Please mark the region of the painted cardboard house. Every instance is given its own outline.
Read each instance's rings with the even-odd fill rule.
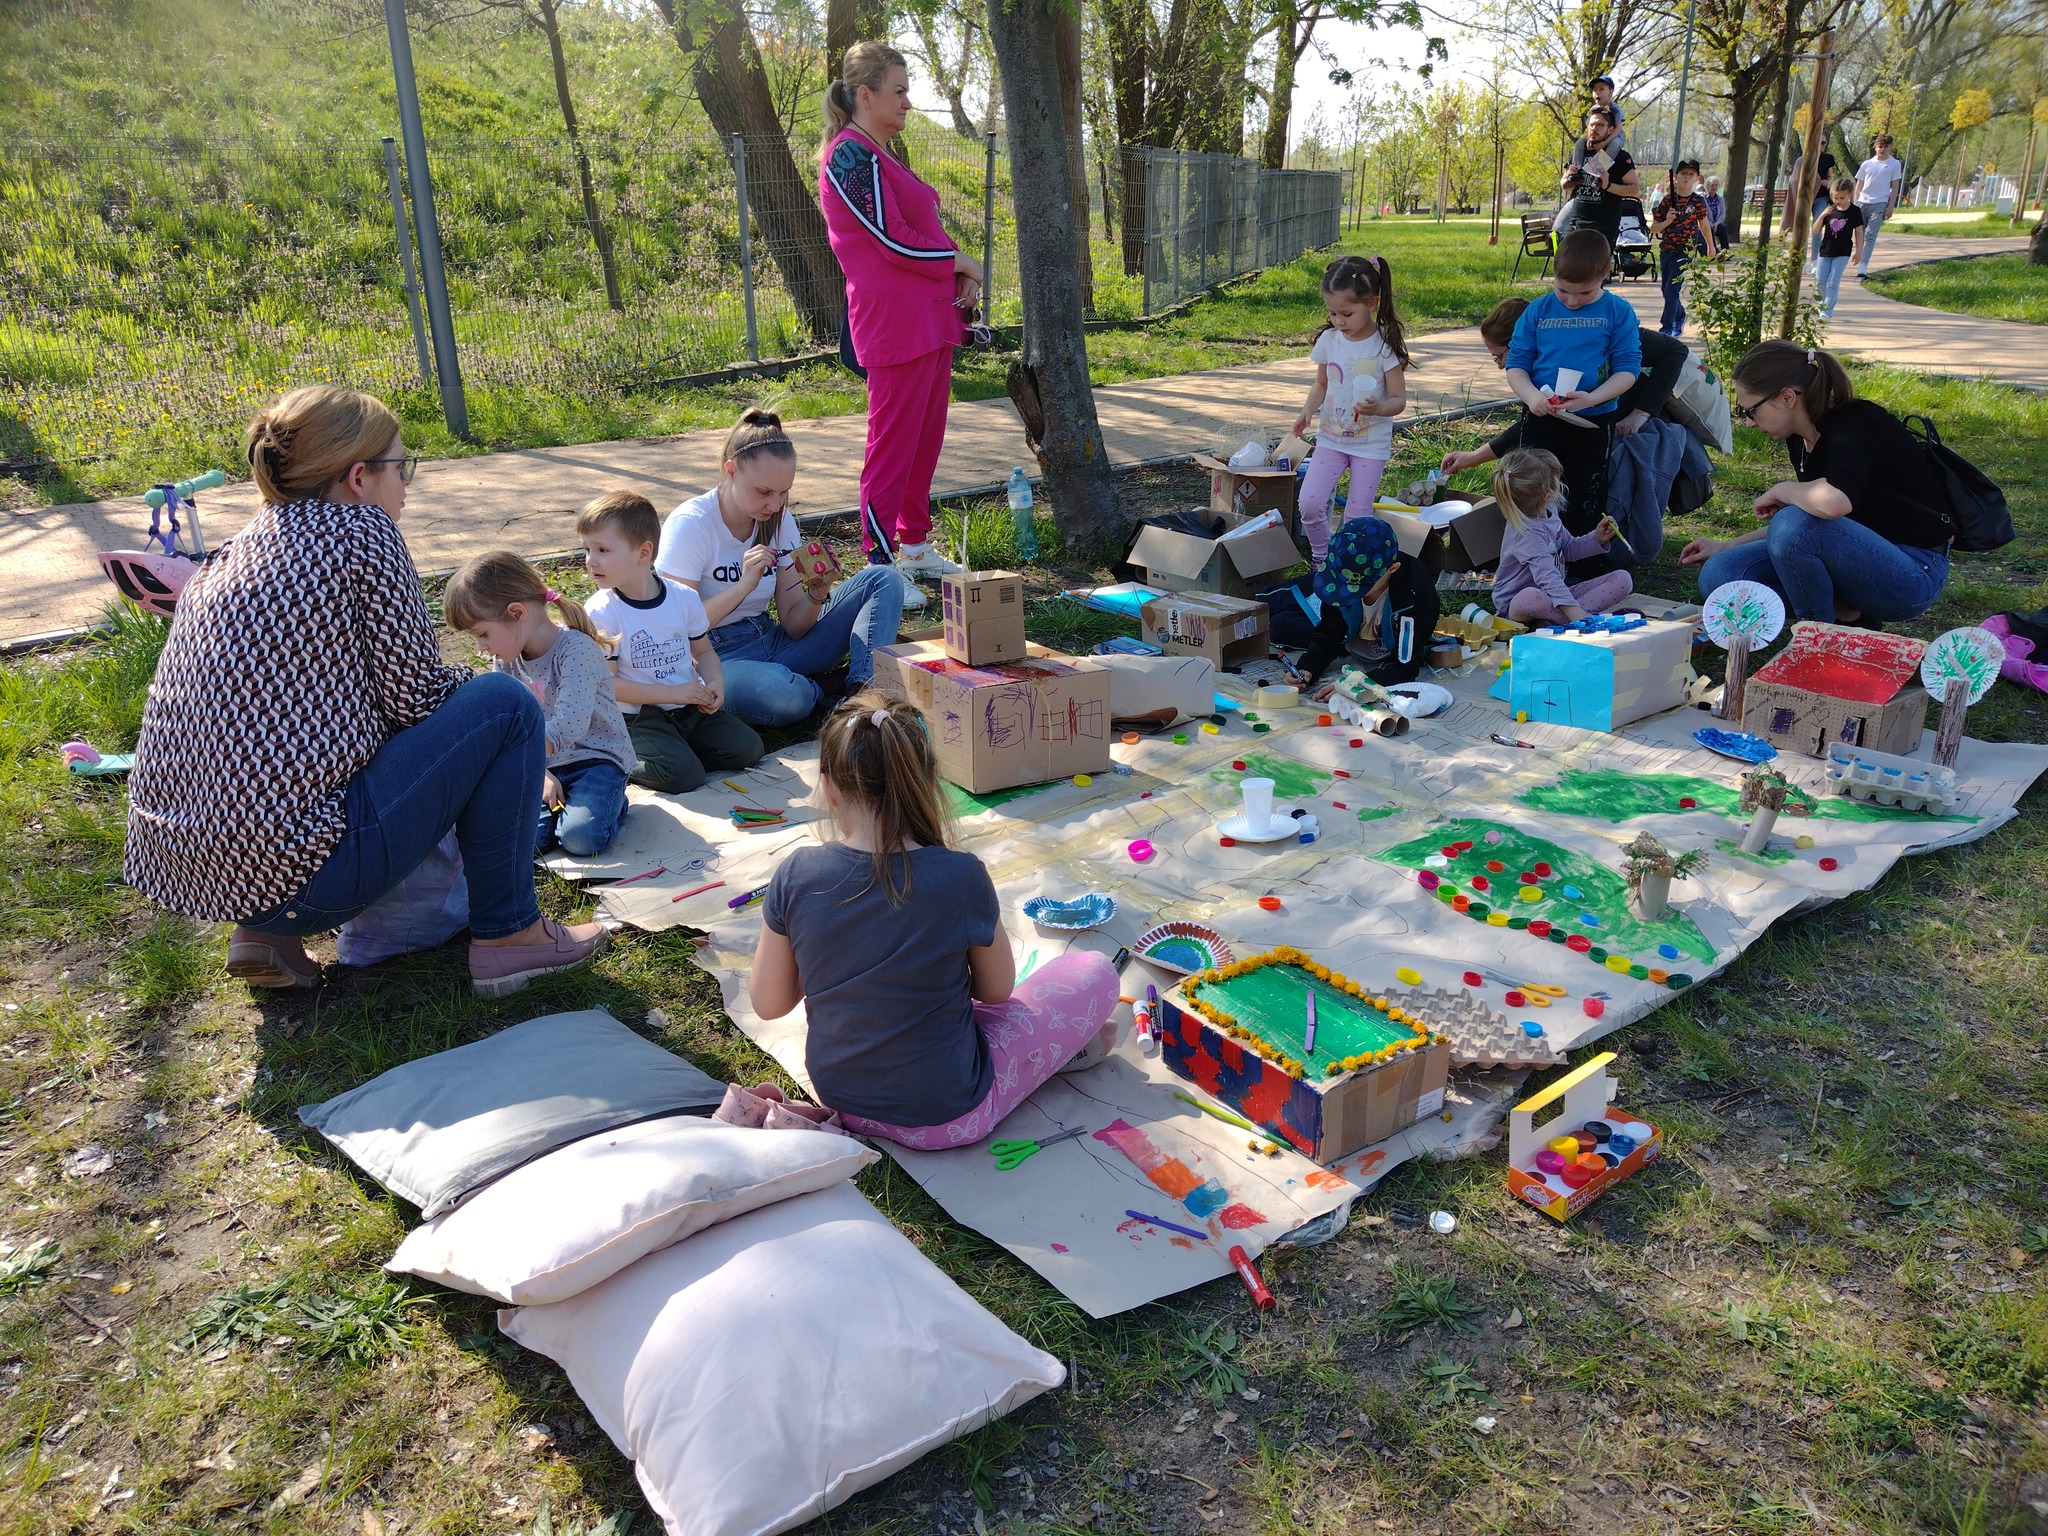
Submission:
[[[1926,642],[1909,637],[1809,621],[1796,623],[1786,649],[1749,678],[1744,695],[1742,728],[1782,749],[1822,759],[1834,743],[1897,755],[1911,754],[1920,744],[1930,697],[1916,680]]]

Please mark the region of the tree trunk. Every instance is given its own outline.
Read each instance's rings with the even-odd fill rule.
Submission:
[[[2029,264],[2048,267],[2048,214],[2044,214],[2043,218],[2037,223],[2032,233],[2029,246]]]
[[[963,38],[957,65],[947,64],[933,14],[919,13],[914,24],[934,83],[946,101],[956,135],[971,141],[979,141],[982,133],[965,107],[964,94],[971,67],[976,28],[972,16],[962,18]]]
[[[747,136],[749,198],[754,220],[804,325],[815,339],[828,342],[838,335],[845,302],[845,280],[831,251],[825,221],[808,179],[798,167],[779,119],[756,42],[742,9],[679,12],[675,0],[654,0],[692,64],[693,87],[722,144],[736,132]]]
[[[1285,168],[1291,113],[1291,100],[1295,84],[1297,63],[1303,39],[1298,38],[1300,17],[1293,0],[1278,0],[1276,11],[1275,57],[1267,126],[1263,141],[1262,164],[1266,169],[1280,170]]]
[[[1108,544],[1121,530],[1121,519],[1090,386],[1075,249],[1073,210],[1065,170],[1068,160],[1059,89],[1058,49],[1051,0],[988,0],[987,23],[1005,90],[1007,144],[1013,179],[1025,350],[1018,369],[1020,390],[1035,398],[1043,417],[1034,444],[1064,541],[1072,554],[1085,556]]]
[[[1748,166],[1756,116],[1762,101],[1762,89],[1752,89],[1733,96],[1731,103],[1725,198],[1727,231],[1730,245],[1740,242],[1743,218],[1746,211]]]
[[[587,150],[582,142],[570,84],[555,0],[537,0],[537,14],[549,46],[557,97],[578,174],[585,220],[598,257],[608,304],[614,312],[623,312],[624,306],[616,269],[612,240],[598,208]]]
[[[1121,187],[1120,210],[1124,272],[1130,277],[1142,275],[1144,239],[1148,218],[1143,157],[1123,151],[1146,142],[1147,31],[1149,14],[1144,0],[1099,0],[1119,155]]]
[[[826,83],[839,78],[844,55],[857,41],[885,37],[887,28],[886,13],[874,0],[828,0],[826,19]],[[673,0],[655,0],[666,10]]]
[[[1095,314],[1090,236],[1090,218],[1082,100],[1084,91],[1081,22],[1077,5],[1068,0],[1054,11],[1053,22],[1059,78],[1058,87],[1065,143],[1068,193],[1071,206],[1076,270],[1084,315]]]

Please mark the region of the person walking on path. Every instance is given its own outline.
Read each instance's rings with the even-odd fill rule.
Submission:
[[[1734,579],[1756,580],[1782,593],[1795,618],[1836,624],[1911,619],[1932,607],[1946,582],[1952,533],[1945,494],[1921,444],[1895,416],[1872,401],[1856,398],[1850,379],[1833,355],[1776,339],[1760,343],[1744,355],[1730,375],[1737,415],[1787,448],[1794,475],[1760,493],[1753,508],[1764,525],[1734,540],[1692,539],[1679,554],[1680,565],[1700,565],[1699,590],[1703,596]]]
[[[1696,190],[1701,176],[1697,160],[1681,161],[1669,174],[1666,194],[1657,207],[1652,227],[1660,242],[1658,272],[1663,301],[1659,332],[1674,339],[1682,335],[1686,314],[1683,302],[1683,287],[1687,269],[1696,249],[1712,260],[1718,252],[1709,224],[1709,210],[1704,198]]]
[[[1567,201],[1552,226],[1558,239],[1576,228],[1593,228],[1604,234],[1610,248],[1617,242],[1625,201],[1640,198],[1636,162],[1615,140],[1615,119],[1612,109],[1596,105],[1586,113],[1584,136],[1573,145],[1569,164],[1559,183]]]
[[[1863,162],[1856,173],[1854,200],[1862,216],[1862,225],[1856,236],[1855,262],[1858,281],[1866,279],[1878,236],[1886,217],[1896,206],[1903,188],[1903,164],[1891,155],[1892,138],[1881,133],[1873,141],[1872,157]]]
[[[864,546],[875,564],[894,561],[899,571],[937,574],[962,569],[930,548],[930,490],[946,431],[953,354],[983,287],[980,263],[958,250],[939,218],[939,194],[884,148],[903,130],[910,108],[905,57],[887,44],[869,40],[850,48],[825,100],[826,140],[821,155],[819,195],[833,252],[847,277],[849,338],[869,383],[868,431],[860,491]]]
[[[539,915],[532,861],[545,767],[544,715],[531,690],[509,674],[478,675],[441,661],[419,577],[397,526],[416,461],[405,453],[396,416],[378,400],[328,385],[294,389],[254,419],[244,445],[264,505],[250,524],[202,566],[181,594],[144,711],[131,785],[124,879],[157,904],[195,919],[233,922],[226,969],[257,987],[316,988],[321,978],[301,939],[339,927],[405,879],[454,827],[470,894],[470,973],[477,992],[502,997],[539,975],[584,963],[606,942],[599,924],[560,925]]]

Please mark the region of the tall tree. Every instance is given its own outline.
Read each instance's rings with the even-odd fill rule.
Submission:
[[[1815,5],[1798,0],[1697,0],[1696,58],[1722,83],[1715,96],[1727,105],[1729,124],[1725,187],[1730,242],[1740,240],[1757,119],[1792,57],[1803,51],[1842,16],[1852,0],[1821,0]]]
[[[735,134],[745,135],[749,200],[755,222],[802,320],[814,338],[827,342],[838,333],[845,301],[845,281],[830,251],[824,217],[812,189],[814,180],[800,171],[780,120],[754,35],[736,0],[652,0],[691,64],[693,89],[722,143]]]
[[[1583,124],[1584,109],[1591,103],[1590,81],[1605,74],[1616,78],[1618,96],[1624,97],[1663,71],[1678,30],[1672,25],[1675,8],[1659,0],[1486,0],[1468,24],[1493,39],[1512,70],[1532,82],[1542,103],[1569,137],[1576,137]]]
[[[887,28],[886,8],[875,0],[826,0],[826,82],[838,79],[845,52],[856,42],[885,36]]]
[[[1063,540],[1076,552],[1093,552],[1120,531],[1121,519],[1090,386],[1080,288],[1074,254],[1074,209],[1067,178],[1068,160],[1053,6],[1062,0],[988,0],[988,26],[1004,88],[1007,138],[1017,222],[1024,353],[1011,370],[1010,389],[1044,473]]]
[[[966,94],[973,84],[979,53],[976,45],[982,29],[977,9],[954,0],[921,0],[907,8],[907,18],[915,41],[909,50],[925,76],[946,102],[954,132],[964,139],[979,140],[983,131],[966,108]]]
[[[1061,0],[1053,16],[1055,49],[1059,73],[1058,87],[1065,141],[1067,182],[1073,216],[1076,270],[1084,314],[1092,315],[1095,311],[1083,106],[1083,64],[1082,27],[1077,0]]]

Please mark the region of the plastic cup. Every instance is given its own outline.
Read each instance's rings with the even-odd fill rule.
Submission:
[[[1244,816],[1247,827],[1254,836],[1262,837],[1270,832],[1271,826],[1275,781],[1264,777],[1253,777],[1242,780]]]

